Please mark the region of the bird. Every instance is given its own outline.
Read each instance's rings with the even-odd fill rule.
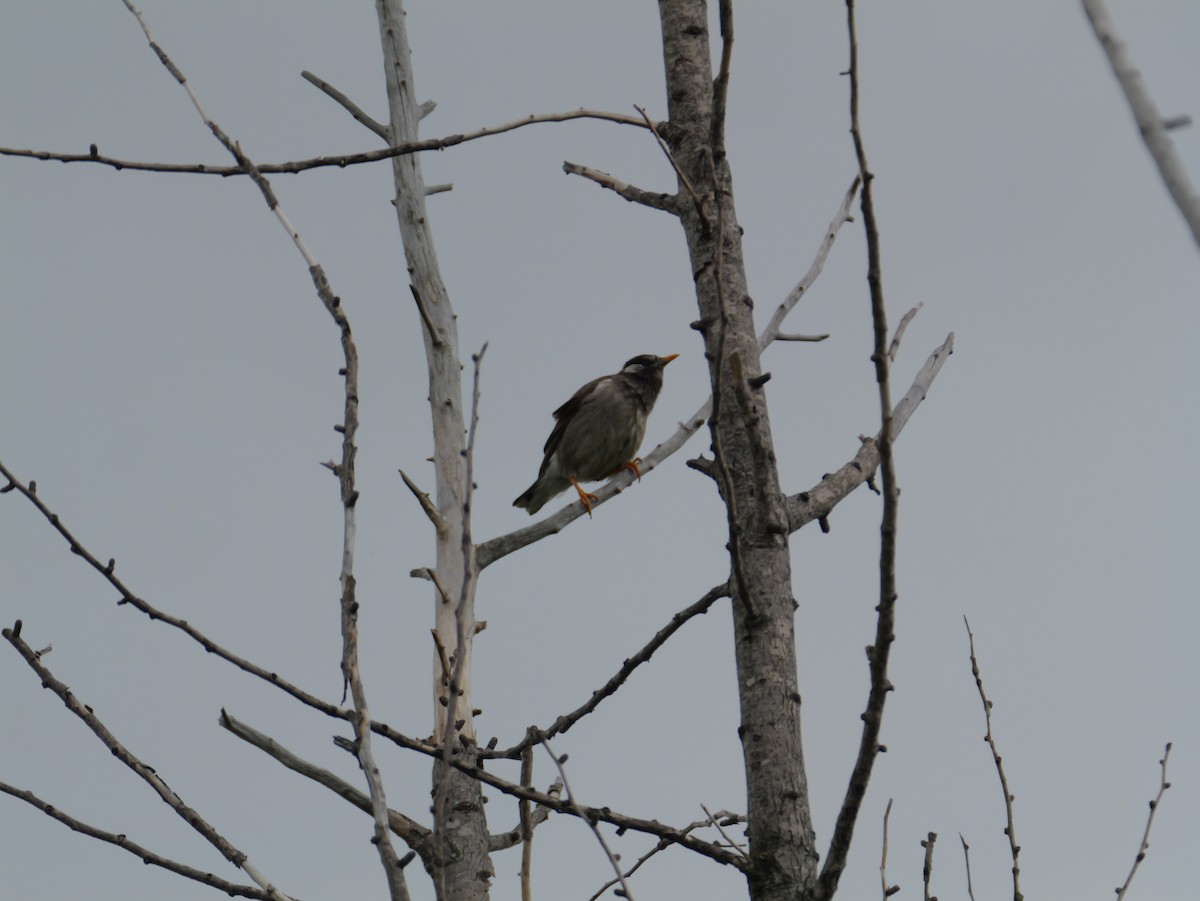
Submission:
[[[596,497],[584,490],[579,483],[602,480],[628,468],[640,478],[638,451],[645,434],[648,417],[663,386],[663,370],[678,354],[665,356],[641,355],[629,359],[619,372],[599,377],[587,383],[553,413],[556,423],[544,447],[544,456],[536,481],[512,503],[533,515],[555,496],[573,485],[590,518]]]

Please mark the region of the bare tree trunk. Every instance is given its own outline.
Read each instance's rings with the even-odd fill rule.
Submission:
[[[712,75],[706,4],[701,0],[660,0],[669,119],[664,135],[680,173],[681,214],[692,264],[715,405],[710,424],[719,486],[730,513],[730,549],[733,568],[735,645],[741,713],[740,729],[746,771],[751,868],[748,878],[751,898],[758,901],[812,897],[819,868],[802,753],[787,515],[779,480],[760,372],[759,354],[732,191],[732,179],[723,144],[723,87]],[[721,9],[728,36],[725,54],[731,47],[731,12]]]
[[[468,759],[475,745],[471,695],[471,648],[475,630],[474,605],[475,566],[473,548],[464,538],[466,491],[465,430],[459,345],[455,317],[440,271],[425,207],[425,187],[418,153],[394,157],[395,202],[409,275],[421,319],[429,376],[429,399],[432,416],[436,478],[436,584],[434,594],[437,634],[454,674],[458,693],[453,704],[454,723],[448,723],[450,678],[439,655],[434,655],[434,741],[450,740],[459,759]],[[434,795],[445,792],[435,820],[439,829],[441,863],[431,868],[439,898],[457,901],[485,901],[494,871],[488,853],[488,833],[480,783],[454,769],[445,772],[440,762],[433,769]],[[377,0],[389,107],[391,144],[418,141],[419,107],[417,103],[402,3],[398,0]]]

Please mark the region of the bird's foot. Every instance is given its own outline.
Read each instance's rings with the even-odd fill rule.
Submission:
[[[639,482],[641,478],[640,465],[643,460],[639,457],[624,463],[615,471],[618,473],[622,470],[628,470],[634,473]]]
[[[586,491],[582,487],[575,478],[571,478],[571,483],[575,488],[582,503],[590,518],[592,517],[592,509],[591,504],[598,501],[597,496]]]

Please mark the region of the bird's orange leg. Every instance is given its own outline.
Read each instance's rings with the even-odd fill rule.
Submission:
[[[638,481],[640,481],[641,475],[639,465],[642,461],[640,457],[624,463],[615,470],[613,474],[617,474],[622,470],[628,470],[632,472],[636,475]]]
[[[589,516],[592,517],[592,512],[591,503],[598,500],[596,496],[585,491],[576,479],[572,476],[570,481],[577,491],[582,502]]]

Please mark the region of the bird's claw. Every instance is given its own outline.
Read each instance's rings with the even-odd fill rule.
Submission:
[[[582,487],[574,478],[570,481],[577,491],[579,497],[590,519],[592,516],[592,504],[598,501],[597,496],[586,491]]]

